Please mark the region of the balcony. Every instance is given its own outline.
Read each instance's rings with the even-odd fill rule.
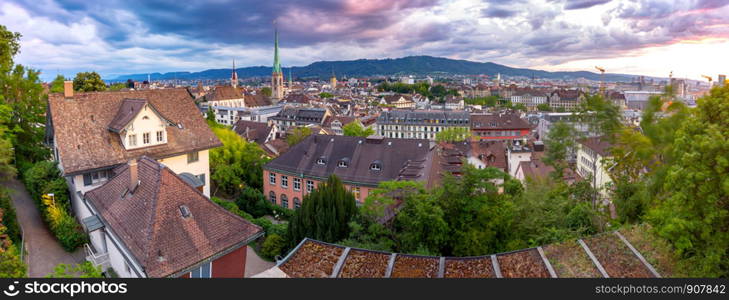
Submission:
[[[96,266],[101,266],[102,271],[107,269],[111,267],[109,257],[109,253],[95,253],[91,246],[88,244],[84,244],[84,249],[86,254],[85,259],[90,262]]]

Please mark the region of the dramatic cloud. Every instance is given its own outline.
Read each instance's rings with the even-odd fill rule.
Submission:
[[[729,40],[729,1],[721,0],[362,0],[308,0],[244,1],[220,0],[189,3],[167,0],[124,1],[120,0],[95,1],[69,0],[10,0],[0,3],[0,23],[23,34],[20,62],[42,70],[46,79],[60,72],[69,76],[78,71],[97,70],[106,78],[128,73],[187,71],[227,67],[234,58],[241,65],[270,65],[274,24],[280,33],[282,61],[286,65],[305,65],[318,60],[398,57],[410,55],[434,55],[454,58],[496,62],[520,67],[557,66],[586,59],[606,59],[645,54],[645,49],[687,42]]]

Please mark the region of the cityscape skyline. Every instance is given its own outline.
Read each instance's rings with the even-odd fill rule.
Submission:
[[[0,15],[10,30],[22,32],[21,45],[23,49],[16,62],[41,70],[43,80],[50,80],[58,73],[69,76],[81,71],[95,70],[107,79],[123,74],[204,70],[229,67],[234,58],[239,66],[270,66],[272,62],[274,20],[281,36],[281,60],[283,66],[304,66],[316,61],[391,58],[413,55],[428,55],[552,71],[595,71],[594,65],[605,67],[607,72],[664,77],[673,72],[674,77],[701,80],[701,74],[713,75],[723,73],[726,67],[715,63],[715,58],[729,50],[729,7],[726,1],[699,0],[685,1],[564,0],[476,1],[462,0],[440,1],[421,0],[377,1],[316,1],[303,3],[284,1],[252,7],[239,0],[182,6],[164,1],[147,1],[134,6],[114,1],[103,4],[51,0],[39,2],[13,0],[0,5]]]

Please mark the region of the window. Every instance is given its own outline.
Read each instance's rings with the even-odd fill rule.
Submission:
[[[347,167],[347,162],[343,160],[342,160],[338,162],[338,167],[345,168]]]
[[[301,189],[301,179],[299,178],[294,178],[293,181],[293,189],[296,191],[300,191]]]
[[[319,165],[325,165],[326,162],[324,158],[320,158],[315,162]]]
[[[191,271],[190,278],[211,278],[212,270],[212,266],[211,262],[208,262]]]
[[[281,177],[281,187],[283,188],[287,188],[288,186],[288,177],[283,175]]]
[[[269,182],[271,185],[275,185],[276,183],[276,174],[274,173],[270,173],[269,176]]]
[[[109,172],[106,170],[102,171],[100,171],[88,173],[83,175],[83,181],[85,186],[93,185],[99,183],[103,182],[107,180],[109,176]]]
[[[360,188],[358,187],[354,187],[352,190],[354,196],[356,200],[359,200],[360,198]]]
[[[149,144],[150,142],[150,133],[146,132],[148,133],[143,133],[143,144]]]
[[[281,206],[285,208],[288,208],[288,199],[287,195],[283,194],[281,196]]]
[[[301,205],[300,200],[300,199],[296,197],[295,196],[293,200],[294,202],[294,208],[296,209],[300,208]]]
[[[312,192],[314,188],[314,184],[313,181],[309,180],[307,180],[306,184],[306,188],[307,192]]]
[[[204,186],[206,182],[206,180],[205,173],[201,174],[194,176],[197,177],[203,184]]]
[[[132,134],[128,136],[128,146],[135,146],[137,145],[137,141],[136,136],[135,134]]]
[[[199,152],[192,152],[187,154],[187,160],[188,164],[191,163],[193,163],[199,161]]]
[[[381,170],[381,165],[377,163],[372,163],[370,167],[371,170],[377,171]]]
[[[163,142],[164,140],[164,131],[157,131],[156,134],[156,138],[157,142]]]
[[[272,190],[269,194],[269,199],[271,202],[271,203],[275,205],[276,203],[276,196],[274,192]]]

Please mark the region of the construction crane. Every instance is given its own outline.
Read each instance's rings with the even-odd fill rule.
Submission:
[[[713,78],[710,76],[704,75],[700,75],[703,77],[707,79],[709,83],[710,88],[711,87]]]
[[[604,81],[604,77],[605,69],[601,67],[595,66],[595,68],[601,72],[600,90],[601,94],[604,94],[605,90]]]

